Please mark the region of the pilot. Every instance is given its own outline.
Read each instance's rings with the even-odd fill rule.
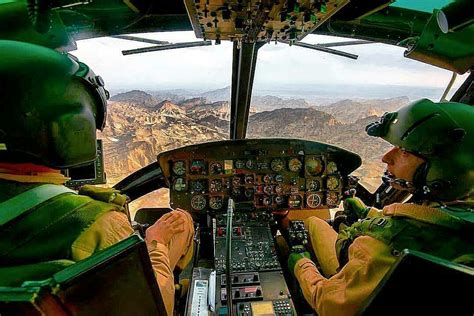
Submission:
[[[69,179],[60,173],[60,169],[79,166],[95,161],[96,155],[96,129],[102,130],[105,124],[108,93],[101,78],[93,73],[87,66],[70,55],[28,43],[0,40],[0,50],[2,57],[0,65],[0,271],[11,271],[6,267],[17,268],[14,273],[0,275],[1,285],[20,285],[23,280],[46,278],[63,267],[86,258],[134,233],[125,211],[126,197],[111,189],[84,187],[78,194],[62,185]],[[178,209],[167,214],[147,229],[146,238],[149,254],[168,314],[173,314],[174,288],[173,271],[175,267],[183,269],[192,258],[193,220],[187,211]]]
[[[348,198],[344,203],[345,211],[362,219],[347,227],[340,227],[339,235],[325,221],[315,217],[308,218],[305,223],[309,232],[311,244],[320,269],[311,260],[308,252],[290,254],[288,262],[290,271],[296,276],[305,299],[319,315],[352,315],[356,313],[406,247],[456,262],[470,265],[474,264],[474,244],[471,236],[474,229],[474,123],[474,107],[465,104],[450,102],[435,103],[423,98],[392,113],[386,113],[379,121],[366,126],[367,135],[383,138],[394,146],[381,159],[387,166],[384,178],[393,188],[410,191],[412,197],[409,203],[395,203],[384,207],[381,211],[366,207],[359,198]]]

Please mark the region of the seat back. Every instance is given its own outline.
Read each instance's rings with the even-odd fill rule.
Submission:
[[[65,315],[134,315],[167,315],[149,258],[145,242],[136,234],[122,241],[54,274],[50,279],[43,281],[24,282],[20,289],[16,288],[0,288],[0,295],[3,289],[3,299],[0,303],[0,315],[26,315],[25,310],[31,311],[40,310],[39,315],[62,315],[57,312],[51,312],[52,306],[66,310]],[[49,304],[39,304],[47,301]]]
[[[358,315],[470,315],[474,315],[474,305],[472,293],[474,286],[474,269],[423,253],[406,249],[402,253],[400,258],[383,279],[359,311]]]

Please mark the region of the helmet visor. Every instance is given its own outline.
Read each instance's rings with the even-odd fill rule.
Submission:
[[[366,131],[369,136],[379,137],[383,137],[387,135],[388,131],[389,131],[390,125],[393,122],[397,119],[398,113],[396,112],[386,112],[380,119],[379,121],[375,122],[372,123],[366,126]]]

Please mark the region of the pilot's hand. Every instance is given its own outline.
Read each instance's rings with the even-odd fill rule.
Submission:
[[[158,243],[165,245],[169,243],[173,236],[176,234],[184,231],[184,225],[185,221],[184,216],[184,211],[178,211],[179,209],[168,213],[164,215],[151,226],[146,230],[145,238],[148,243],[155,241]]]
[[[367,207],[360,198],[356,197],[349,197],[344,200],[343,203],[344,210],[349,220],[356,221],[359,219],[362,219],[366,217],[368,212],[370,208]]]
[[[294,275],[294,270],[296,265],[298,261],[304,258],[312,259],[311,258],[310,253],[306,251],[302,252],[295,252],[291,253],[288,259],[288,267],[291,274]]]

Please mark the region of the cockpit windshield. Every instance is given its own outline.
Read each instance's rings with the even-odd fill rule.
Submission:
[[[361,178],[361,183],[372,192],[380,185],[383,165],[379,158],[389,146],[385,141],[365,135],[365,126],[387,112],[394,111],[412,101],[421,98],[440,99],[452,75],[449,71],[402,57],[404,48],[377,43],[364,42],[328,36],[308,35],[303,42],[323,45],[353,41],[352,45],[335,47],[358,58],[348,58],[310,49],[272,42],[259,49],[246,138],[295,138],[320,141],[336,145],[359,154],[364,164],[354,174]],[[155,161],[158,153],[191,144],[229,139],[229,130],[232,66],[232,43],[224,41],[219,45],[177,49],[123,56],[122,51],[143,47],[150,47],[154,44],[109,37],[79,41],[75,55],[95,69],[104,79],[112,97],[109,102],[107,125],[101,136],[104,142],[105,166],[109,185],[113,185],[129,174]],[[134,37],[177,43],[197,41],[193,32],[138,34]],[[447,98],[455,91],[465,76],[459,76]]]

